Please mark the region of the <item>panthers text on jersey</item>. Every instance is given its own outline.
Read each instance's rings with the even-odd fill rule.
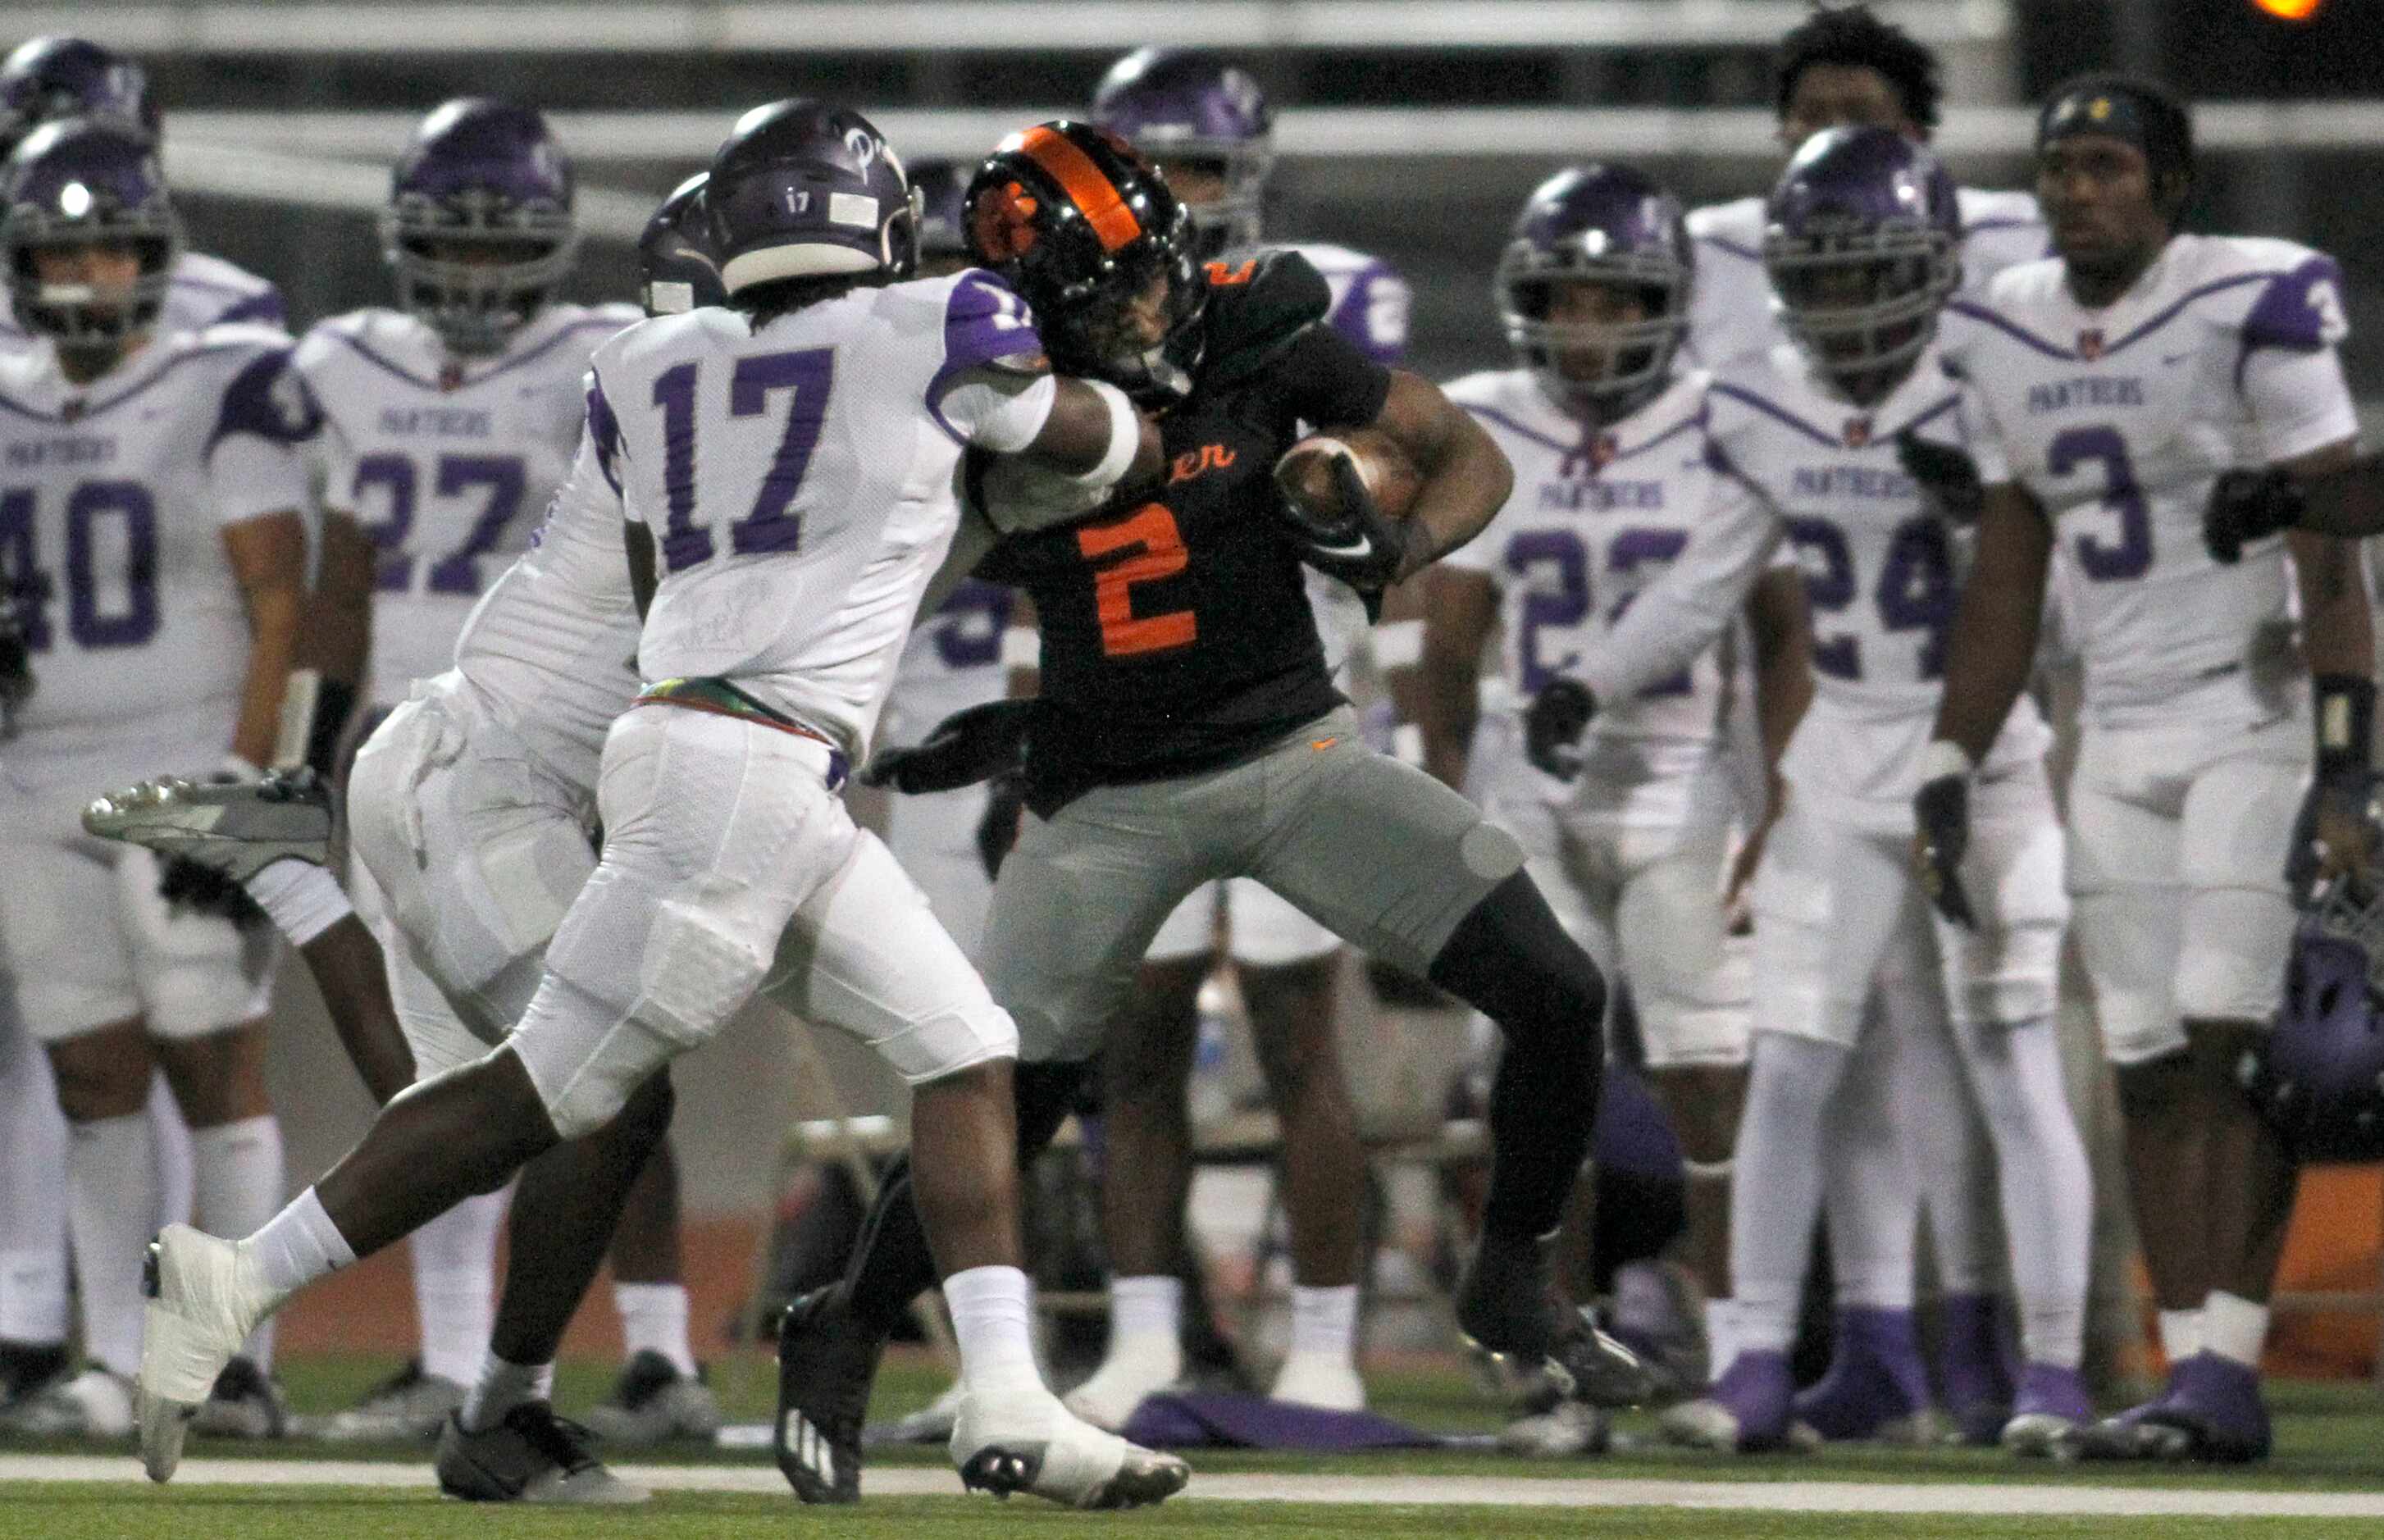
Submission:
[[[167,296],[155,330],[161,335],[202,329],[209,326],[242,322],[277,328],[286,324],[283,299],[276,285],[221,258],[184,251],[171,267]],[[18,325],[11,310],[0,305],[0,354],[31,347],[33,340]]]
[[[1766,201],[1758,196],[1693,209],[1685,218],[1695,245],[1695,279],[1692,292],[1690,350],[1696,362],[1716,371],[1745,360],[1761,358],[1785,339],[1772,308],[1772,292],[1761,258]],[[1964,234],[1960,254],[1965,292],[1977,292],[2004,267],[2042,258],[2048,249],[2046,230],[2032,194],[1960,188],[1956,194]]]
[[[1509,703],[1524,702],[1593,652],[1642,590],[1656,580],[1715,509],[1745,497],[1707,454],[1705,376],[1683,374],[1627,418],[1595,432],[1551,404],[1529,371],[1507,370],[1471,375],[1448,386],[1447,394],[1484,425],[1516,468],[1515,490],[1491,524],[1472,541],[1443,559],[1451,566],[1483,573],[1499,588],[1504,682]],[[1714,759],[1727,713],[1723,648],[1707,648],[1684,668],[1600,711],[1583,746],[1582,795],[1618,800],[1626,818],[1675,824],[1686,816],[1689,781]]]
[[[1821,385],[1800,352],[1783,343],[1765,360],[1742,364],[1713,380],[1706,425],[1716,463],[1744,483],[1750,496],[1719,502],[1717,515],[1693,537],[1668,575],[1645,594],[1579,672],[1603,701],[1679,666],[1696,641],[1726,625],[1781,541],[1791,543],[1803,568],[1812,619],[1817,699],[1782,766],[1790,781],[1905,817],[1942,687],[1945,631],[1954,615],[1959,579],[1953,530],[1898,465],[1894,440],[1903,432],[1958,441],[1958,391],[1933,351],[1922,354],[1905,380],[1875,404],[1858,409]],[[2020,702],[1998,741],[1994,764],[2042,754],[2045,732],[2031,705]],[[1827,722],[1852,723],[1858,731],[1824,730]]]
[[[2289,581],[2281,540],[2253,547],[2235,566],[2216,564],[2202,540],[2202,514],[2213,478],[2234,465],[2278,463],[2356,435],[2356,419],[2335,350],[2346,331],[2336,264],[2311,249],[2278,240],[2179,235],[2128,292],[2103,310],[2083,309],[2067,292],[2063,263],[2051,259],[2007,270],[1948,322],[1947,355],[1968,382],[1963,410],[1983,478],[2023,485],[2055,522],[2057,559],[2073,569],[2067,587],[2087,665],[2086,703],[2098,714],[2144,710],[2257,662],[2256,642],[2288,615]]]
[[[0,361],[0,592],[14,593],[38,688],[15,714],[19,735],[6,748],[10,765],[23,772],[52,757],[104,758],[118,742],[173,743],[207,764],[229,748],[252,641],[242,597],[223,545],[222,528],[309,504],[304,445],[317,430],[317,414],[292,364],[289,338],[272,328],[234,325],[158,338],[89,386],[69,384],[47,342]],[[180,763],[121,765],[137,776],[192,767]]]
[[[1054,530],[1007,539],[979,567],[981,575],[1024,588],[1034,598],[1041,637],[1041,707],[1029,747],[1030,801],[1048,811],[1094,785],[1160,779],[1233,763],[1320,715],[1338,702],[1307,599],[1301,563],[1283,533],[1272,468],[1303,427],[1372,423],[1389,390],[1388,371],[1317,321],[1329,300],[1325,283],[1302,257],[1270,251],[1251,259],[1209,266],[1203,350],[1190,395],[1161,420],[1168,466],[1162,487]]]
[[[730,677],[757,699],[829,737],[856,760],[865,752],[921,597],[958,528],[955,470],[964,443],[1015,452],[1040,431],[1054,391],[1045,378],[1010,391],[968,382],[973,375],[1041,352],[1026,306],[994,275],[975,271],[858,291],[751,329],[743,316],[714,308],[644,323],[597,350],[590,428],[628,516],[653,529],[661,578],[639,644],[646,677]]]
[[[488,581],[523,550],[539,510],[568,472],[583,414],[584,373],[595,344],[639,318],[634,307],[554,305],[526,325],[501,354],[486,359],[456,360],[426,324],[400,311],[371,307],[318,323],[300,342],[296,359],[326,416],[322,448],[325,505],[353,514],[378,547],[373,635],[373,697],[402,700],[410,679],[442,673],[450,664],[457,631]]]

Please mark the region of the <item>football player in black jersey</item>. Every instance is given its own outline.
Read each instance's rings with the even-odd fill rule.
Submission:
[[[1048,1143],[1158,924],[1198,883],[1235,875],[1259,878],[1353,943],[1424,975],[1497,1022],[1509,1045],[1492,1098],[1493,1178],[1483,1240],[1457,1299],[1459,1324],[1482,1348],[1541,1365],[1584,1400],[1627,1405],[1646,1394],[1648,1372],[1553,1293],[1546,1245],[1590,1140],[1601,1070],[1605,982],[1523,872],[1521,847],[1452,790],[1363,744],[1355,715],[1330,682],[1301,581],[1302,561],[1370,591],[1404,578],[1477,533],[1509,493],[1512,472],[1490,438],[1424,379],[1378,365],[1323,325],[1329,292],[1312,266],[1290,252],[1198,267],[1188,216],[1149,164],[1121,139],[1062,120],[1007,139],[971,185],[971,251],[1028,298],[1054,367],[1111,380],[1160,416],[1168,460],[1161,481],[1101,502],[1074,524],[1000,540],[979,571],[1029,590],[1042,628],[1041,696],[994,714],[1023,745],[1028,815],[998,878],[988,926],[986,978],[1021,1029],[1019,1136],[1027,1153]],[[935,1272],[900,1173],[883,1187],[846,1279],[791,1306],[781,1333],[781,1416],[796,1410],[828,1438],[837,1478],[858,1472],[860,1427],[880,1344]],[[1423,478],[1408,518],[1384,519],[1345,463],[1336,516],[1300,513],[1278,493],[1273,470],[1306,425],[1381,429],[1401,446]],[[1009,506],[1074,495],[1060,478],[1032,488],[973,476],[970,498],[999,537]],[[789,1467],[800,1495],[815,1501],[838,1484]]]

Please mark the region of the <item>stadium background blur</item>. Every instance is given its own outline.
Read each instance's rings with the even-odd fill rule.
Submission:
[[[871,114],[907,157],[975,157],[1016,126],[1079,109],[1111,58],[1149,43],[1211,47],[1256,73],[1279,112],[1270,236],[1330,238],[1383,255],[1415,286],[1410,365],[1437,379],[1504,361],[1488,278],[1514,207],[1556,165],[1609,155],[1648,168],[1695,205],[1763,190],[1777,166],[1769,62],[1775,40],[1807,13],[1803,0],[830,0],[789,4],[673,3],[330,5],[288,0],[165,4],[86,0],[73,7],[0,6],[0,38],[68,30],[142,59],[167,109],[167,165],[193,245],[274,279],[287,294],[293,328],[389,294],[375,224],[393,156],[428,106],[454,94],[498,94],[543,108],[577,166],[585,248],[567,298],[623,299],[632,292],[631,240],[662,192],[703,162],[743,106],[796,93],[846,99]],[[2374,425],[2384,406],[2384,103],[2374,67],[2382,0],[1889,0],[1877,9],[1941,52],[1949,106],[1937,143],[1961,181],[1987,187],[2027,186],[2033,100],[2066,75],[2112,66],[2164,78],[2195,102],[2204,170],[2194,228],[2295,237],[2341,259],[2353,328],[2344,358]],[[735,1223],[764,1205],[788,1119],[835,1110],[765,1008],[677,1071],[688,1211],[714,1219],[723,1260],[741,1249]],[[273,1071],[294,1174],[321,1169],[362,1130],[368,1106],[295,968],[284,976]],[[1345,1030],[1375,1045],[1347,1056],[1367,1103],[1430,1103],[1457,1059],[1462,1035],[1370,1012],[1358,986]],[[823,1042],[841,1104],[870,1111],[898,1100],[875,1065]],[[2080,1023],[2074,1063],[2089,1141],[2109,1149],[2110,1114],[2093,1092],[2096,1059]],[[2126,1286],[2123,1235],[2098,1246],[2099,1319],[2115,1327]],[[2372,1202],[2358,1257],[2303,1281],[2350,1288],[2372,1283]],[[2360,1332],[2308,1366],[2349,1368],[2374,1342]]]

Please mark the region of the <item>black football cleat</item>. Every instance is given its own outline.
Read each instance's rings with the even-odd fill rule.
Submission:
[[[772,1444],[776,1462],[801,1500],[808,1504],[853,1504],[861,1500],[862,1436],[875,1375],[886,1339],[857,1317],[841,1283],[804,1294],[787,1308],[779,1326],[779,1397]]]
[[[1460,1285],[1455,1307],[1459,1326],[1471,1345],[1526,1372],[1538,1368],[1565,1397],[1608,1409],[1642,1405],[1661,1391],[1661,1376],[1629,1348],[1596,1327],[1585,1314],[1562,1301],[1553,1287],[1553,1236],[1518,1242],[1485,1234]]]

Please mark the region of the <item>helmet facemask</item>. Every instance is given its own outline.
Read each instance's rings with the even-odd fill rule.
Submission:
[[[1502,255],[1496,274],[1496,293],[1503,329],[1517,361],[1532,373],[1545,394],[1562,409],[1598,423],[1617,421],[1654,397],[1666,384],[1687,330],[1689,270],[1668,254],[1606,250],[1606,231],[1592,229],[1548,248],[1525,240],[1512,242]],[[1645,318],[1608,322],[1554,318],[1561,291],[1572,284],[1593,284],[1637,296]]]
[[[1945,230],[1916,221],[1872,224],[1854,216],[1824,215],[1794,234],[1776,224],[1767,231],[1762,251],[1778,317],[1819,373],[1856,400],[1876,399],[1901,382],[1934,337],[1942,307],[1959,285],[1960,268],[1954,237]]]
[[[163,310],[182,237],[179,219],[168,205],[96,212],[89,218],[54,218],[28,207],[11,211],[6,226],[10,292],[17,317],[29,331],[52,339],[63,351],[110,352],[154,329]],[[85,281],[44,281],[38,269],[36,252],[102,246],[130,246],[139,255],[139,275],[128,289],[104,290]]]
[[[450,350],[463,356],[483,356],[500,353],[515,334],[553,301],[577,259],[577,233],[569,208],[549,199],[523,201],[488,188],[472,187],[441,196],[412,192],[401,194],[382,215],[383,251],[394,272],[400,306],[435,330]]]

